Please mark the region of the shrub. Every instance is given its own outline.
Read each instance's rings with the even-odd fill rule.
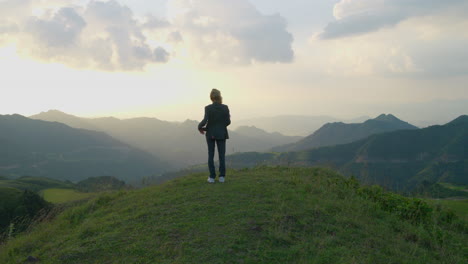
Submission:
[[[49,212],[52,207],[53,206],[36,193],[28,190],[22,192],[20,196],[15,198],[2,208],[0,208],[0,216],[2,219],[0,227],[0,236],[0,240],[7,238],[10,238],[15,235],[26,230],[34,220]]]
[[[391,212],[399,216],[402,220],[407,220],[415,224],[429,223],[433,211],[432,207],[423,200],[416,198],[409,198],[396,194],[384,191],[382,187],[378,186],[365,186],[357,189],[357,194],[364,198],[371,200],[378,203],[381,208],[385,211]]]

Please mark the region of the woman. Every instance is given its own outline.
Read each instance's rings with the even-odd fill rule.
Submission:
[[[231,122],[229,109],[227,105],[222,104],[222,97],[220,91],[216,89],[211,90],[210,97],[212,104],[205,107],[204,119],[198,124],[198,129],[201,134],[206,134],[206,138],[208,149],[208,165],[210,173],[208,180],[209,183],[214,183],[216,176],[214,162],[215,145],[217,145],[219,160],[219,182],[223,183],[225,180],[226,172],[225,163],[226,141],[229,137],[227,129]]]

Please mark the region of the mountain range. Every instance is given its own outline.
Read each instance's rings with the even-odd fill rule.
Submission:
[[[301,136],[305,136],[309,135],[318,129],[326,123],[344,121],[344,120],[329,116],[318,116],[296,115],[279,115],[281,116],[262,117],[247,119],[236,121],[233,125],[235,128],[243,126],[255,126],[271,133],[274,132],[278,132],[285,135]],[[346,120],[346,122],[353,123],[359,123],[369,119],[367,116],[362,116],[354,119]]]
[[[273,148],[272,151],[280,152],[297,151],[326,146],[330,146],[349,143],[362,139],[374,134],[399,130],[412,129],[418,129],[418,128],[397,118],[393,115],[389,114],[388,115],[382,114],[374,119],[370,119],[362,123],[358,123],[346,124],[342,122],[328,123],[323,126],[312,134],[297,142]]]
[[[462,116],[445,125],[419,129],[389,114],[380,116],[360,124],[328,123],[311,135],[305,138],[285,136],[279,133],[269,133],[256,127],[248,126],[238,127],[231,135],[228,153],[238,153],[227,157],[228,166],[237,167],[248,167],[261,164],[303,166],[329,166],[337,169],[346,175],[355,175],[367,183],[376,183],[398,190],[411,190],[427,182],[433,183],[440,182],[459,184],[467,184],[468,166],[466,155],[468,116]],[[179,169],[190,165],[204,163],[206,159],[206,148],[203,136],[198,134],[196,121],[190,120],[180,123],[163,121],[155,118],[137,118],[122,120],[115,118],[80,118],[57,111],[50,111],[32,117],[40,119],[47,119],[97,130],[101,132],[72,128],[62,124],[29,119],[19,116],[3,116],[1,120],[11,120],[0,124],[10,124],[10,128],[6,125],[1,126],[0,142],[4,147],[0,152],[3,157],[0,164],[0,174],[11,175],[27,175],[56,177],[70,171],[66,179],[75,180],[94,176],[111,175],[132,182],[127,179],[130,168],[135,169],[140,173],[132,173],[132,177],[141,177],[172,169]],[[282,153],[258,153],[272,148],[275,144],[287,143],[296,142],[282,147]],[[60,133],[42,129],[44,124],[69,131]],[[25,127],[13,127],[23,122],[30,124]],[[111,170],[105,166],[115,163],[118,164]],[[131,153],[130,157],[121,153]],[[80,135],[85,133],[89,138]],[[71,142],[64,140],[72,138]],[[56,135],[61,133],[67,136]]]
[[[86,178],[107,175],[111,175],[130,182],[137,180],[142,177],[157,174],[163,172],[167,165],[150,154],[115,139],[104,133],[88,130],[72,128],[64,124],[31,119],[18,115],[0,115],[0,175],[15,177],[27,175],[34,176],[44,176],[63,180],[78,181]]]
[[[468,185],[468,116],[464,115],[442,126],[433,126],[422,129],[409,129],[371,135],[366,138],[352,143],[334,146],[316,148],[302,151],[283,153],[244,153],[230,156],[226,158],[233,167],[246,167],[264,164],[271,165],[312,166],[326,166],[334,168],[346,175],[355,175],[363,182],[371,184],[379,184],[395,190],[404,191],[413,190],[423,184],[432,183],[450,183],[460,185]]]
[[[207,159],[205,137],[200,135],[197,129],[198,122],[193,120],[187,120],[184,122],[173,122],[163,121],[156,118],[143,118],[119,119],[111,117],[103,118],[82,118],[71,115],[55,110],[47,111],[30,117],[41,120],[60,122],[76,128],[82,128],[104,132],[121,141],[146,151],[163,160],[170,164],[172,168],[182,168],[187,166],[206,162]],[[285,136],[279,133],[269,133],[261,129],[254,127],[241,126],[234,131],[230,131],[230,137],[227,149],[228,154],[239,152],[258,151],[265,151],[277,145],[292,143],[302,138],[301,137]]]

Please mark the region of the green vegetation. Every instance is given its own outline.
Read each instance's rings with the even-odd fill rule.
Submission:
[[[443,187],[457,191],[459,191],[468,192],[468,186],[459,186],[448,183],[441,183],[439,184],[443,186]]]
[[[468,221],[468,199],[442,199],[434,200],[428,199],[428,202],[436,206],[440,206],[444,207],[449,208],[452,210],[463,219],[465,220],[463,221]]]
[[[341,122],[329,123],[326,124],[312,134],[295,143],[279,146],[272,149],[273,151],[280,152],[298,151],[327,146],[332,146],[354,142],[368,137],[372,135],[391,131],[404,130],[418,129],[418,128],[408,123],[401,120],[390,114],[388,115],[383,114],[374,119],[370,119],[362,123],[345,124]]]
[[[86,193],[80,192],[76,190],[70,189],[46,189],[42,191],[41,190],[41,194],[44,199],[49,202],[56,204],[60,204],[75,201],[86,199],[94,196],[96,194],[92,193]]]
[[[5,233],[6,229],[10,224],[11,220],[17,216],[14,215],[14,211],[20,200],[22,192],[16,189],[12,188],[0,188],[0,234]]]
[[[102,176],[100,177],[91,177],[76,184],[76,187],[79,191],[84,192],[100,192],[107,191],[125,189],[123,188],[128,188],[130,187],[126,185],[124,181],[118,180],[117,178],[110,176]]]
[[[91,177],[106,175],[113,175],[123,179],[137,180],[142,177],[159,173],[163,170],[164,164],[148,153],[123,143],[102,132],[79,129],[75,129],[60,123],[35,120],[18,115],[0,115],[0,164],[0,175],[16,178],[23,175],[44,176],[61,180],[79,181]]]
[[[422,263],[465,263],[468,253],[467,223],[442,206],[432,206],[420,199],[406,198],[396,194],[386,192],[380,187],[362,187],[354,178],[346,179],[327,169],[309,168],[260,168],[229,171],[226,183],[206,184],[206,173],[197,173],[145,189],[103,194],[83,204],[67,209],[50,222],[41,223],[29,233],[20,235],[0,248],[0,263],[21,263],[30,255],[50,263]]]
[[[425,197],[440,198],[468,199],[468,193],[465,186],[457,186],[452,184],[446,183],[433,183],[426,181],[422,182],[415,191],[415,195],[420,195]]]
[[[72,183],[55,180],[42,177],[32,177],[26,176],[18,179],[11,179],[4,177],[0,177],[0,242],[7,237],[17,234],[27,229],[31,222],[36,218],[45,213],[52,208],[52,205],[47,202],[40,196],[36,193],[47,188],[61,188],[69,190],[75,186]]]
[[[468,116],[462,116],[444,126],[432,126],[427,128],[414,130],[402,130],[374,135],[362,140],[347,144],[328,147],[323,147],[296,152],[276,153],[245,153],[229,156],[225,159],[234,168],[252,167],[260,165],[313,166],[324,166],[333,168],[348,176],[355,175],[362,183],[371,184],[377,184],[399,192],[409,193],[419,188],[426,193],[433,193],[445,197],[453,195],[461,195],[435,185],[433,190],[426,184],[449,183],[455,185],[468,185],[468,153],[465,148],[468,144]]]
[[[17,189],[6,187],[8,188],[0,187],[0,242],[7,238],[9,238],[27,229],[32,221],[40,215],[40,213],[46,214],[51,208],[50,204],[37,194],[31,191],[21,191]]]
[[[7,238],[26,230],[32,222],[39,218],[46,216],[48,212],[53,206],[49,203],[59,204],[71,202],[90,198],[96,195],[96,192],[122,189],[123,187],[130,188],[124,182],[109,176],[91,178],[75,184],[47,178],[43,177],[34,177],[26,176],[16,179],[11,179],[4,177],[0,178],[0,242]],[[88,193],[80,192],[80,190],[86,191]]]
[[[57,180],[47,178],[43,177],[35,177],[25,176],[17,179],[0,179],[0,187],[6,187],[15,188],[21,190],[28,190],[36,192],[49,188],[56,188],[69,189],[74,188],[74,184],[70,182],[64,182]]]

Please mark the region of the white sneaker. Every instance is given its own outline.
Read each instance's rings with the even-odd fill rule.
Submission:
[[[219,181],[220,183],[224,183],[225,182],[225,178],[223,177],[219,177]]]
[[[215,179],[214,178],[210,178],[210,176],[207,181],[209,182],[207,183],[215,183]]]

